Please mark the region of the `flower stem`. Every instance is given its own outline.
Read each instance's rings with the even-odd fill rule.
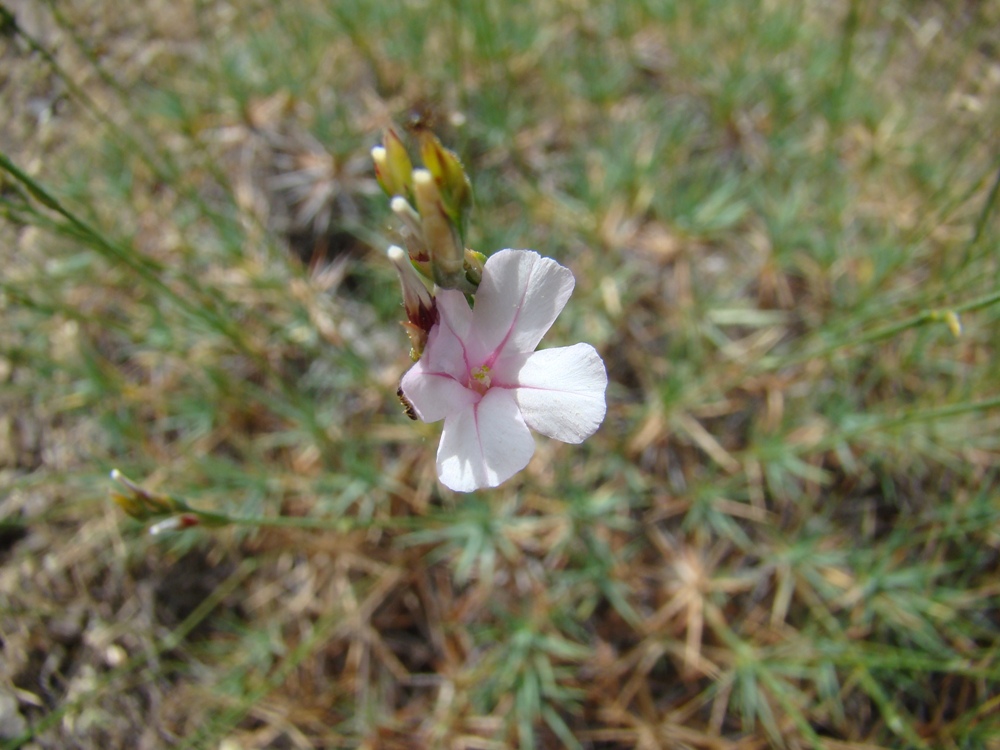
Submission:
[[[775,369],[827,356],[843,349],[875,342],[883,339],[890,338],[906,330],[928,324],[944,322],[957,334],[956,323],[960,314],[976,311],[1000,303],[1000,289],[991,293],[954,307],[925,310],[904,320],[874,330],[857,338],[833,343],[815,350],[802,352],[785,357],[777,356],[761,358],[758,367],[762,370]]]

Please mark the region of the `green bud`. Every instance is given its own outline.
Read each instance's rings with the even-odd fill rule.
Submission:
[[[457,230],[444,207],[441,196],[432,173],[427,170],[418,169],[413,171],[413,184],[418,212],[420,216],[424,242],[430,252],[432,273],[434,282],[442,288],[458,289],[464,292],[474,292],[475,288],[465,279],[464,249],[459,238]]]
[[[477,287],[481,283],[486,257],[483,253],[466,248],[464,253],[465,259],[465,263],[466,279],[472,284]]]
[[[187,509],[185,504],[168,495],[149,492],[131,480],[115,468],[111,473],[111,478],[118,483],[124,491],[112,491],[111,496],[115,503],[119,505],[126,514],[140,521],[147,521],[151,519],[170,515]]]
[[[374,166],[376,178],[380,186],[385,193],[390,196],[394,194],[390,183],[391,177],[389,173],[386,149],[382,146],[376,146],[371,149],[371,154]]]
[[[431,172],[439,188],[445,209],[450,219],[460,228],[460,232],[464,235],[464,229],[473,200],[471,183],[458,156],[452,151],[444,147],[435,135],[427,131],[421,131],[419,136],[421,144],[421,158],[426,168]]]
[[[963,330],[962,324],[958,314],[951,310],[947,310],[944,314],[944,320],[954,337],[957,338],[961,337]]]
[[[390,128],[385,133],[382,146],[377,146],[372,149],[372,156],[375,167],[376,177],[384,192],[390,197],[397,196],[409,196],[412,192],[412,163],[404,145],[396,132]]]
[[[124,475],[115,468],[111,473],[111,478],[120,485],[122,491],[112,490],[110,494],[113,500],[125,513],[141,522],[160,519],[150,530],[154,535],[168,530],[188,528],[195,525],[220,526],[230,523],[227,517],[211,512],[198,510],[191,507],[181,498],[166,494],[150,492]]]

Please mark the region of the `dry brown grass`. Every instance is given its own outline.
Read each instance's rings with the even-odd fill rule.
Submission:
[[[997,505],[996,312],[992,302],[969,312],[961,340],[930,319],[879,336],[881,326],[995,292],[995,218],[990,218],[990,133],[1000,78],[988,8],[929,3],[859,10],[851,85],[840,104],[822,55],[845,54],[850,5],[811,7],[793,44],[759,26],[733,42],[697,9],[671,19],[546,3],[538,11],[548,42],[482,45],[483,29],[443,10],[431,36],[453,43],[455,59],[425,50],[420,77],[402,10],[383,27],[351,28],[348,6],[135,5],[79,0],[57,6],[6,1],[25,34],[2,37],[0,151],[155,270],[162,288],[92,250],[93,239],[52,228],[52,214],[23,212],[14,181],[5,176],[0,376],[0,744],[33,748],[482,748],[563,746],[562,725],[585,748],[997,747]],[[378,129],[424,98],[435,102],[480,180],[477,243],[535,244],[568,260],[579,280],[572,313],[554,328],[555,339],[594,341],[606,358],[611,382],[606,426],[582,449],[545,441],[516,485],[472,499],[441,493],[431,460],[437,429],[402,419],[392,395],[407,360],[389,273],[372,250],[386,235],[361,158]],[[105,498],[112,461],[157,488],[230,515],[329,519],[327,530],[237,527],[149,537]],[[248,62],[254,55],[331,74],[293,90],[265,65]],[[622,79],[609,85],[583,66],[595,48]],[[582,52],[561,67],[551,62],[556,39]],[[443,87],[436,71],[461,63],[463,86]],[[63,75],[27,46],[29,36],[50,52]],[[750,69],[746,91],[720,72]],[[763,3],[762,17],[780,26],[780,4]],[[448,124],[458,109],[487,125]],[[337,42],[316,42],[314,24]]]

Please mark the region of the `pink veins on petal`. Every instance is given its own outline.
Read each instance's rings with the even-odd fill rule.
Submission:
[[[534,441],[529,428],[563,442],[580,443],[596,431],[605,416],[606,369],[595,349],[587,344],[533,351],[569,299],[575,282],[569,269],[530,250],[503,250],[487,259],[473,310],[462,293],[448,289],[437,292],[438,323],[431,329],[423,356],[404,376],[400,386],[419,417],[427,423],[444,419],[444,428],[436,459],[440,481],[456,492],[497,486],[525,467],[534,453]]]

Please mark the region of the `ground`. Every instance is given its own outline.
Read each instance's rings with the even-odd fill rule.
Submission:
[[[536,2],[268,2],[0,2],[0,582],[0,747],[7,748],[661,748],[1000,748],[998,635],[1000,384],[997,380],[1000,18],[993,4],[970,2]],[[496,490],[461,495],[439,486],[433,462],[440,427],[408,420],[394,393],[410,361],[397,282],[384,250],[400,237],[367,156],[391,125],[416,149],[413,127],[431,127],[465,161],[477,198],[466,240],[477,251],[531,247],[572,269],[577,289],[543,346],[589,341],[603,356],[610,378],[606,423],[580,447],[541,439],[529,468]],[[224,519],[155,535],[113,501],[112,470]]]

